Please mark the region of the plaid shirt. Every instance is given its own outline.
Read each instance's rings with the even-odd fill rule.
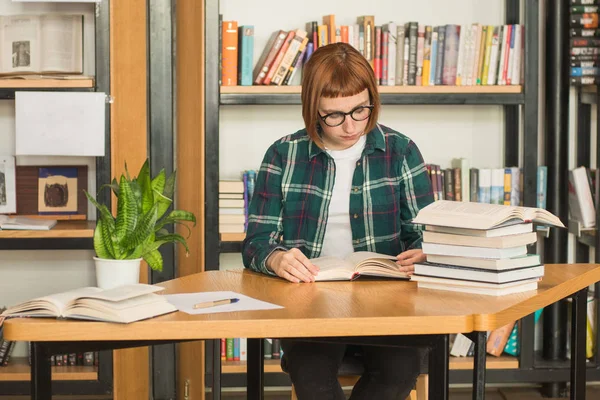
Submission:
[[[245,266],[255,271],[272,274],[266,267],[265,262],[269,255],[277,249],[287,250],[296,247],[309,258],[319,257],[322,249],[335,177],[335,162],[324,150],[318,147],[303,129],[275,142],[266,152],[256,180],[254,194],[250,205],[247,232],[243,245],[243,261]],[[353,245],[355,251],[369,251],[392,255],[396,255],[408,249],[421,247],[422,235],[422,226],[409,223],[420,209],[433,202],[432,188],[423,159],[415,143],[405,136],[382,125],[377,125],[367,136],[362,156],[357,162],[353,177],[349,205]]]

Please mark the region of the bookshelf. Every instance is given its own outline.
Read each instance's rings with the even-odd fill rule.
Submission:
[[[438,105],[442,104],[507,105],[519,105],[524,103],[525,98],[521,84],[512,86],[427,86],[423,87],[415,86],[380,86],[381,101],[383,105],[422,104]],[[300,99],[301,86],[221,86],[220,91],[220,105],[250,105],[301,104]]]
[[[522,168],[524,180],[523,197],[525,206],[536,206],[536,179],[541,147],[539,132],[540,100],[539,91],[540,20],[542,16],[539,0],[504,0],[504,23],[511,24],[520,23],[524,24],[524,78],[521,86],[483,86],[467,87],[445,86],[421,87],[380,87],[382,105],[433,106],[437,111],[446,106],[498,106],[503,110],[502,165],[517,165]],[[232,140],[226,141],[221,132],[223,114],[231,115],[226,107],[244,113],[251,126],[256,117],[243,111],[243,106],[269,106],[269,119],[276,119],[279,110],[285,111],[283,106],[300,105],[300,87],[247,86],[219,87],[219,31],[218,20],[220,5],[218,0],[207,0],[205,12],[206,32],[204,47],[206,56],[204,67],[206,86],[204,92],[206,121],[204,146],[205,186],[205,257],[207,270],[219,268],[219,253],[240,252],[243,235],[218,234],[218,193],[219,167],[224,168],[220,158],[223,141],[232,146]],[[567,365],[545,361],[535,349],[535,325],[533,315],[521,319],[519,325],[521,352],[519,357],[488,358],[487,383],[542,383],[567,381],[570,373]],[[456,360],[451,358],[450,383],[462,384],[472,382],[471,359]],[[243,363],[223,363],[222,386],[236,386],[245,372]],[[265,383],[277,385],[287,381],[279,374],[278,365],[265,361],[265,371],[270,373]],[[212,367],[212,351],[218,351],[220,345],[207,346],[206,379],[210,383]],[[600,379],[600,371],[594,361],[588,364],[588,377],[593,380]],[[315,18],[335,11],[324,10],[312,10]],[[554,238],[560,252],[567,248]],[[486,143],[478,143],[483,151],[491,146]],[[223,19],[236,19],[236,15],[227,15]],[[357,14],[373,14],[368,9]],[[422,13],[415,20],[426,20]],[[253,22],[247,18],[239,24]],[[243,129],[247,126],[239,124],[235,128]],[[493,360],[494,368],[488,367]],[[292,132],[281,132],[281,136]]]
[[[76,4],[50,5],[42,3],[34,4],[21,4],[13,3],[14,10],[45,12],[51,9],[55,11],[88,14],[91,19],[90,29],[84,32],[84,39],[95,54],[93,66],[93,76],[79,76],[75,79],[12,79],[0,78],[0,100],[14,100],[16,91],[66,91],[111,93],[110,76],[110,0],[105,0],[96,4]],[[50,231],[0,231],[0,250],[93,250],[93,230],[96,222],[80,220],[60,220]],[[99,395],[116,392],[119,388],[113,384],[113,357],[111,351],[101,351],[99,355],[99,363],[98,367],[82,366],[72,366],[52,367],[53,381],[53,393],[57,395],[72,395],[76,396]],[[15,352],[6,366],[0,367],[0,396],[22,396],[30,393],[30,368],[27,358]],[[106,112],[106,130],[107,156],[95,158],[96,191],[105,183],[110,182],[110,160],[111,112],[108,106]],[[29,277],[25,277],[22,281],[13,282],[20,290],[30,292],[33,287],[27,286]],[[44,275],[33,278],[42,282],[48,278]],[[84,56],[93,55],[84,51]],[[6,296],[0,302],[4,305]]]
[[[486,369],[518,369],[518,359],[512,356],[504,355],[499,357],[489,357],[486,363]],[[472,370],[473,366],[473,357],[450,357],[450,370]],[[222,374],[246,373],[246,361],[224,361],[222,364]],[[278,359],[276,360],[264,360],[264,373],[283,373],[280,363],[282,361]]]
[[[98,368],[94,366],[52,366],[52,375],[54,380],[59,381],[75,381],[98,380]],[[30,377],[30,367],[26,358],[23,357],[11,359],[9,366],[0,367],[0,382],[7,381],[29,381]]]

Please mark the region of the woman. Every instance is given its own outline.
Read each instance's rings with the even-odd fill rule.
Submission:
[[[404,135],[378,124],[380,103],[377,85],[372,68],[362,55],[348,44],[336,43],[317,49],[304,67],[302,87],[302,110],[305,128],[274,143],[267,151],[258,174],[253,199],[250,206],[247,236],[243,246],[243,260],[246,267],[262,273],[279,276],[291,282],[313,282],[320,269],[309,260],[321,256],[343,257],[355,251],[370,251],[397,256],[399,268],[411,275],[414,270],[413,263],[425,261],[421,248],[422,233],[420,227],[409,224],[421,209],[433,201],[432,189],[421,154],[415,144]],[[347,348],[342,344],[321,344],[282,339],[284,369],[288,371],[300,399],[345,399],[336,375]],[[404,399],[413,387],[418,374],[419,360],[418,350],[365,346],[361,349],[365,372],[353,390],[351,399]]]

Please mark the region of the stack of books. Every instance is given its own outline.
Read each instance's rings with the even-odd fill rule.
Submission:
[[[232,181],[222,180],[219,183],[219,233],[245,233],[245,210],[247,206],[244,194],[244,181]]]
[[[426,262],[415,264],[413,280],[418,282],[418,288],[435,289],[496,296],[522,292],[537,289],[538,283],[544,276],[544,269],[538,254],[528,254],[528,245],[536,244],[537,234],[533,228],[533,222],[565,228],[556,216],[543,209],[480,203],[462,203],[440,200],[422,209],[412,223],[425,224],[422,248],[427,258]]]

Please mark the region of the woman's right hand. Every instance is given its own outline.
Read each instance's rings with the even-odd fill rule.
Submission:
[[[278,250],[271,254],[267,260],[266,263],[267,268],[271,270],[281,277],[291,282],[297,283],[302,282],[314,282],[319,270],[319,268],[313,265],[310,261],[299,249],[294,248],[288,251]]]

